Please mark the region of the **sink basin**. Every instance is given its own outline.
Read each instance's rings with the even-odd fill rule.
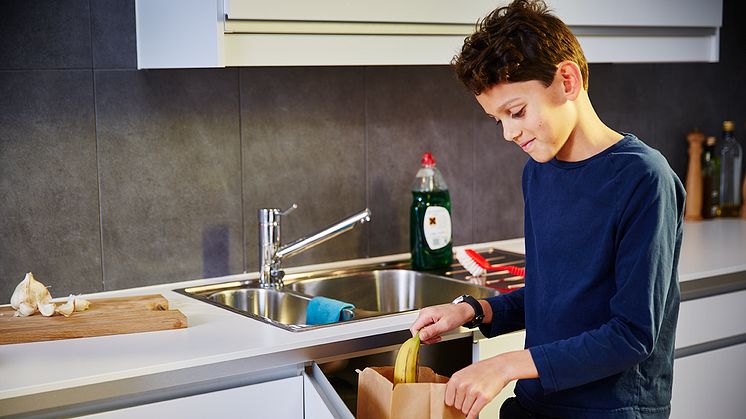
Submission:
[[[484,298],[498,294],[491,289],[432,274],[400,269],[372,271],[354,274],[301,280],[285,284],[287,289],[311,296],[323,296],[354,304],[356,308],[383,313],[396,313],[418,309],[428,306],[450,302],[456,297],[463,294],[469,294],[477,298]]]
[[[340,322],[352,321],[409,311],[432,305],[450,302],[458,295],[469,294],[477,298],[482,298],[499,294],[495,290],[432,274],[402,269],[385,269],[363,272],[344,272],[290,275],[285,278],[285,287],[281,289],[261,288],[256,280],[234,282],[173,290],[182,294],[291,331],[309,330],[330,325],[306,325],[306,312],[309,301],[316,296],[322,296],[354,304],[355,310],[343,312],[343,318]]]
[[[257,288],[238,288],[220,291],[208,294],[206,298],[211,302],[230,307],[236,311],[249,313],[276,322],[287,325],[300,325],[306,323],[306,311],[310,298],[273,289]]]

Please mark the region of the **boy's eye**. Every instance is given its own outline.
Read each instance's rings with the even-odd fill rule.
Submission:
[[[518,112],[514,113],[511,114],[511,117],[514,118],[519,118],[525,115],[525,106],[523,106]]]

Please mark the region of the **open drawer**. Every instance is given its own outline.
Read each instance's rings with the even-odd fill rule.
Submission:
[[[345,403],[316,363],[306,366],[303,376],[304,417],[308,418],[329,419],[354,419],[354,415]]]
[[[322,413],[309,415],[309,409],[313,408],[311,400],[317,395],[305,395],[306,418],[353,418],[357,411],[358,373],[368,367],[394,366],[399,344],[395,344],[371,349],[353,354],[338,356],[332,358],[320,359],[318,363],[312,363],[304,369],[304,391],[314,390],[322,400],[313,403],[317,404],[324,403],[327,414]],[[465,334],[431,345],[423,345],[420,350],[420,365],[430,367],[438,374],[450,377],[454,373],[472,363],[474,341],[471,334]]]

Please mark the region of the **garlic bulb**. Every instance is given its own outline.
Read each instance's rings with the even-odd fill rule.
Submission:
[[[70,294],[65,303],[58,306],[51,301],[51,295],[46,287],[40,282],[36,280],[30,271],[16,288],[11,298],[11,306],[17,310],[15,314],[16,317],[23,317],[33,315],[38,309],[43,316],[52,316],[56,312],[68,317],[75,311],[84,311],[88,309],[91,303],[87,300],[81,297]]]
[[[26,316],[33,314],[36,310],[39,304],[48,304],[51,299],[51,295],[46,287],[40,282],[36,280],[30,271],[20,283],[19,283],[11,297],[11,306],[17,310],[17,315]]]

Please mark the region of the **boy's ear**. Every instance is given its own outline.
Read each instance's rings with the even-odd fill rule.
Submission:
[[[566,98],[569,100],[575,100],[583,87],[582,75],[579,67],[575,62],[569,61],[562,61],[558,66],[557,72],[561,79],[564,93]]]

